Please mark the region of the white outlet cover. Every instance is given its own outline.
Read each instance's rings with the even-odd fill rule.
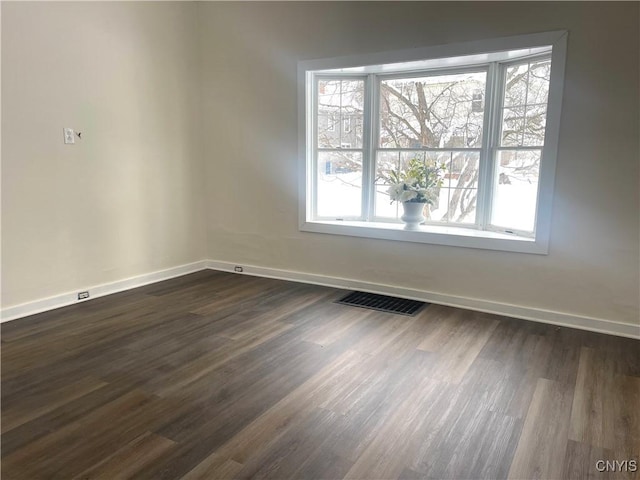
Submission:
[[[64,136],[64,143],[67,144],[74,144],[75,142],[75,134],[73,129],[69,128],[63,128]]]

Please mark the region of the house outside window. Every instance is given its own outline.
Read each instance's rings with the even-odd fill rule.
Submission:
[[[546,253],[557,144],[567,32],[549,33],[423,49],[418,51],[392,52],[365,57],[301,62],[301,156],[304,160],[301,187],[301,230],[534,253]],[[426,220],[418,232],[403,232],[401,223],[402,205],[390,202],[386,181],[389,171],[401,169],[412,160],[445,167],[442,182],[437,190],[433,204],[425,207]],[[384,63],[370,63],[374,58],[387,59]]]

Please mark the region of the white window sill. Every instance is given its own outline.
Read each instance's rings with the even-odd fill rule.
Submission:
[[[300,224],[300,231],[330,234],[411,242],[471,248],[535,254],[548,254],[547,244],[531,238],[490,231],[484,231],[466,228],[429,225],[421,225],[418,231],[410,231],[404,230],[404,224],[349,221],[335,221],[323,220],[319,221],[307,221]]]

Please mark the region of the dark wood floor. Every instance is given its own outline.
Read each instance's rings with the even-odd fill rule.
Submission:
[[[598,460],[640,460],[640,342],[435,305],[431,305],[414,318],[333,304],[345,292],[328,288],[207,271],[2,324],[2,479],[104,479],[325,478],[488,479],[511,478],[580,479],[637,478],[638,472],[601,473],[595,468]]]

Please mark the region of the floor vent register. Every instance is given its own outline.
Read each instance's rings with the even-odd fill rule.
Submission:
[[[419,310],[428,304],[424,302],[394,297],[364,292],[355,291],[348,294],[335,303],[371,309],[385,312],[412,316],[418,313]]]

